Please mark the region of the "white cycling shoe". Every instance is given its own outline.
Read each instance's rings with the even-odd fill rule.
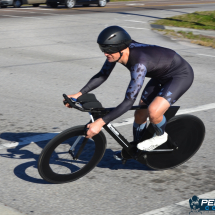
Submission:
[[[165,131],[164,134],[160,136],[155,135],[150,139],[144,140],[146,141],[140,142],[137,146],[137,147],[139,150],[150,151],[156,148],[166,142],[168,138],[168,135]]]

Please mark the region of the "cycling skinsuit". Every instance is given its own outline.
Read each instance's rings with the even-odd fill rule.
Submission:
[[[138,43],[133,40],[129,47],[130,52],[127,64],[125,65],[129,70],[131,75],[131,79],[128,87],[126,93],[125,98],[122,103],[109,113],[103,117],[104,122],[107,123],[117,118],[126,112],[132,107],[141,88],[143,84],[145,77],[150,77],[151,79],[148,83],[143,91],[141,98],[145,104],[149,105],[157,95],[158,96],[165,98],[171,105],[177,101],[189,88],[193,82],[194,76],[192,68],[184,59],[173,50],[157,46]],[[85,86],[79,91],[83,94],[87,93],[91,91],[99,86],[105,81],[106,81],[115,66],[116,62],[111,63],[106,60],[100,72],[90,79],[86,86]]]

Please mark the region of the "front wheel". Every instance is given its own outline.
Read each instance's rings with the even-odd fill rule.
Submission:
[[[99,0],[98,2],[98,6],[101,7],[105,7],[107,3],[107,0]]]
[[[73,8],[75,5],[75,0],[66,0],[65,3],[65,7],[68,8]]]
[[[68,129],[59,134],[51,140],[49,142],[44,148],[39,158],[38,163],[38,169],[39,173],[43,179],[51,183],[65,183],[73,181],[78,179],[82,177],[92,170],[99,162],[102,158],[104,154],[106,147],[106,139],[102,131],[91,139],[85,138],[84,133],[85,126],[76,126]]]

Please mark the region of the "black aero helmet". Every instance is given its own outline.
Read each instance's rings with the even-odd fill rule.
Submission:
[[[97,41],[102,52],[109,53],[114,53],[119,52],[128,47],[132,40],[129,34],[122,28],[118,26],[110,26],[106,28],[99,34]]]

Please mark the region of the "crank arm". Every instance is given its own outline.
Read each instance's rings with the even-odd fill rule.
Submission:
[[[88,140],[89,139],[85,137],[76,155],[74,158],[74,160],[77,160],[81,154]]]

